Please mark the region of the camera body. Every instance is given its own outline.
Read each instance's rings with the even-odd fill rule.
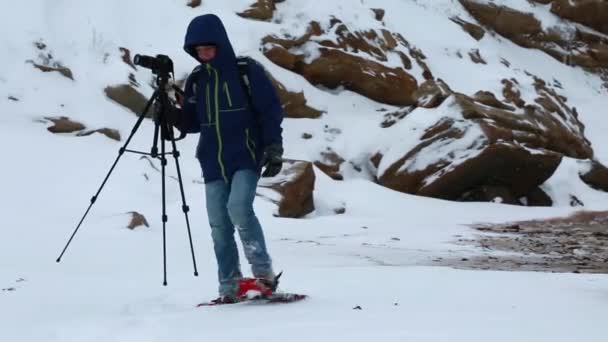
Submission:
[[[162,55],[160,54],[155,57],[144,55],[136,54],[133,60],[135,65],[150,69],[154,74],[159,76],[172,74],[174,71],[173,61],[166,55]]]

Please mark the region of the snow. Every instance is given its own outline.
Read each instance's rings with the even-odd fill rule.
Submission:
[[[311,106],[328,112],[319,119],[287,119],[284,124],[286,158],[313,160],[328,146],[349,160],[364,162],[381,146],[390,161],[424,133],[415,129],[433,121],[437,112],[418,109],[389,129],[379,128],[384,114],[377,109],[396,110],[348,91],[326,92],[268,61],[259,50],[260,39],[271,33],[287,32],[296,37],[302,34],[310,21],[336,15],[351,29],[381,29],[369,8],[385,8],[387,29],[398,32],[427,55],[430,69],[456,91],[471,94],[481,89],[500,94],[502,78],[518,77],[524,97],[533,92],[532,79],[524,75],[528,69],[546,80],[559,79],[571,105],[576,106],[599,160],[608,164],[606,93],[597,77],[559,63],[541,52],[524,49],[489,33],[478,43],[448,19],[453,14],[472,21],[456,0],[410,1],[377,0],[289,1],[279,3],[275,20],[269,23],[242,19],[234,13],[247,8],[251,0],[204,0],[202,8],[189,9],[183,1],[123,1],[33,0],[6,5],[0,16],[0,136],[3,153],[0,181],[2,223],[0,245],[0,329],[2,341],[229,341],[251,339],[269,341],[368,341],[375,338],[385,341],[605,341],[603,319],[607,313],[608,276],[598,275],[471,271],[429,266],[435,258],[466,257],[481,252],[474,247],[453,243],[459,238],[475,238],[470,223],[500,222],[567,215],[577,210],[569,205],[571,193],[581,200],[587,209],[606,209],[608,195],[586,187],[576,175],[586,166],[566,158],[554,176],[542,187],[558,201],[553,208],[526,208],[494,203],[455,203],[397,193],[373,183],[370,175],[351,170],[344,182],[336,182],[316,169],[315,212],[300,220],[274,217],[276,206],[269,200],[259,196],[254,205],[263,225],[276,270],[284,270],[282,290],[309,294],[309,300],[287,305],[242,305],[195,309],[195,305],[216,295],[216,271],[198,162],[193,158],[198,136],[189,136],[178,145],[200,277],[194,277],[178,185],[173,161],[169,161],[167,187],[168,288],[162,286],[162,242],[160,174],[137,155],[124,155],[60,264],[54,262],[123,145],[99,134],[83,137],[50,134],[37,118],[65,115],[93,129],[107,127],[120,130],[124,143],[137,117],[104,97],[104,87],[128,82],[128,73],[134,73],[146,97],[152,94],[149,70],[134,71],[121,61],[119,47],[128,47],[133,54],[168,54],[174,60],[178,76],[188,73],[196,63],[181,50],[183,35],[190,18],[205,12],[217,13],[225,22],[238,54],[252,55],[291,90],[304,92]],[[25,60],[37,61],[41,52],[33,44],[42,41],[54,58],[74,72],[74,82],[56,73],[41,73]],[[145,119],[129,148],[146,151],[151,147],[153,124]],[[125,229],[131,210],[143,213],[151,228]],[[480,66],[455,55],[478,47],[489,65]],[[301,133],[312,133],[313,139],[302,141]],[[510,69],[500,63],[500,57],[512,62]],[[266,196],[275,196],[272,190],[259,188]],[[345,214],[335,215],[335,208],[345,208]]]

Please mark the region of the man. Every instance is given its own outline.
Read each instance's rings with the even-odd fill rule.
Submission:
[[[180,130],[190,133],[200,133],[196,155],[201,164],[205,186],[207,210],[218,268],[220,302],[236,302],[242,274],[240,270],[238,251],[234,236],[235,227],[238,232],[247,258],[251,266],[254,277],[272,281],[275,277],[267,250],[262,228],[253,210],[253,203],[260,173],[264,168],[263,177],[272,177],[279,173],[282,167],[282,108],[274,87],[260,64],[251,61],[247,68],[248,85],[244,84],[234,51],[221,21],[216,15],[208,14],[194,18],[189,25],[185,38],[184,50],[200,63],[186,81],[184,98],[178,99],[182,108],[176,124]]]

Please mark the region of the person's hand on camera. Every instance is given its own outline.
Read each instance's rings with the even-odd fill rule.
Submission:
[[[262,161],[262,165],[265,169],[262,174],[262,177],[273,177],[277,175],[281,171],[283,162],[282,158],[283,152],[283,147],[279,144],[274,144],[266,147],[264,152],[264,156]]]

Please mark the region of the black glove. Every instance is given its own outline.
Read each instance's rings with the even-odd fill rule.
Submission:
[[[277,175],[281,171],[283,162],[282,158],[283,150],[282,146],[279,144],[274,144],[266,147],[264,152],[264,156],[262,160],[262,167],[266,167],[261,177],[273,177]]]

